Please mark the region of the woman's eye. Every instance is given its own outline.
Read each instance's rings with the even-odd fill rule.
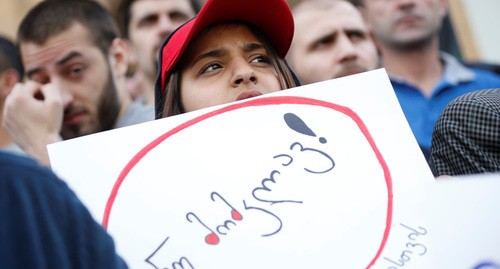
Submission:
[[[270,58],[268,56],[262,55],[260,55],[253,58],[251,62],[256,63],[270,63]]]
[[[202,71],[201,73],[213,72],[214,71],[222,67],[220,66],[222,65],[215,63],[211,63],[213,64],[206,65],[203,69],[202,67]]]

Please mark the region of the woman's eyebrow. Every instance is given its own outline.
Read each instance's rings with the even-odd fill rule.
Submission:
[[[201,54],[196,57],[195,58],[192,63],[191,66],[193,66],[199,61],[206,58],[216,58],[221,57],[227,54],[227,50],[220,48],[212,50],[211,50],[205,53]]]
[[[264,48],[263,44],[255,42],[249,42],[244,44],[243,49],[244,52],[250,52],[261,49],[265,49]]]
[[[205,53],[199,54],[201,55],[196,56],[191,65],[191,67],[201,60],[207,58],[216,58],[225,56],[228,53],[226,49],[222,48],[216,48],[218,49],[211,50]],[[242,50],[246,53],[252,52],[256,50],[264,49],[264,48],[263,44],[256,42],[249,42],[244,44]]]

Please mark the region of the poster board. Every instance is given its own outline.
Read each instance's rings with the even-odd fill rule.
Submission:
[[[352,76],[322,82],[168,118],[52,144],[48,148],[53,169],[62,177],[85,203],[97,221],[107,229],[116,241],[118,252],[132,268],[428,268],[441,258],[427,246],[440,244],[433,241],[431,234],[438,233],[437,224],[429,219],[428,208],[435,192],[429,192],[435,181],[405,119],[384,68]]]

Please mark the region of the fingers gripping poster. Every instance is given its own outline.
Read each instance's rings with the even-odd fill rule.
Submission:
[[[52,167],[69,184],[88,207],[95,219],[105,227],[115,240],[118,252],[132,268],[402,268],[421,268],[428,263],[429,223],[418,208],[426,196],[421,187],[434,180],[404,118],[385,71],[382,69],[362,74],[314,84],[168,118],[49,145]]]

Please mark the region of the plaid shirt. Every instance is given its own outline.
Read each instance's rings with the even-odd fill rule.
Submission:
[[[500,88],[475,91],[458,97],[448,104],[440,116],[433,130],[430,164],[434,176],[447,175],[461,175],[491,172],[500,172]]]

